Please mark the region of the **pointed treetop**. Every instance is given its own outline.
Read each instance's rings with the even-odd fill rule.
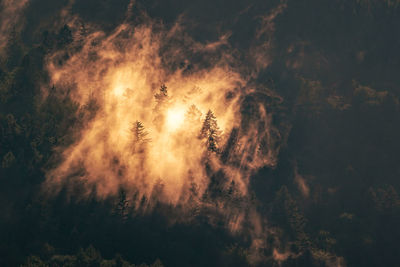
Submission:
[[[146,131],[144,126],[143,123],[137,120],[137,121],[133,123],[133,128],[132,126],[131,130],[134,136],[134,140],[137,141],[144,142],[149,141],[146,137],[148,134],[148,132]]]
[[[159,92],[154,95],[155,98],[159,103],[164,101],[164,99],[168,98],[168,91],[166,86],[164,85],[166,84],[162,84],[159,90]]]
[[[219,129],[217,122],[216,117],[213,112],[209,110],[206,115],[200,134],[200,138],[205,138],[206,140],[208,150],[215,152],[219,152],[219,144],[221,131]]]

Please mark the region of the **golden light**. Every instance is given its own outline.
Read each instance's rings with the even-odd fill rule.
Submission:
[[[113,92],[116,97],[119,97],[123,95],[125,91],[125,88],[121,85],[117,85],[119,86],[115,86]]]
[[[168,108],[166,119],[166,124],[167,128],[171,131],[174,131],[181,127],[184,121],[186,109],[182,106],[176,106],[169,109]]]
[[[208,200],[202,201],[215,176],[224,178],[227,186],[235,184],[235,192],[241,196],[247,196],[251,173],[266,165],[275,166],[277,151],[274,136],[281,136],[272,125],[272,116],[255,100],[256,90],[248,84],[248,79],[231,66],[230,57],[223,56],[218,64],[213,59],[207,69],[197,68],[187,72],[173,67],[166,58],[187,58],[186,51],[179,46],[173,47],[173,53],[164,51],[165,44],[181,42],[169,42],[179,37],[176,27],[164,33],[155,32],[153,25],[132,27],[122,23],[111,35],[98,31],[88,36],[82,47],[61,66],[58,62],[66,51],[57,51],[47,59],[51,85],[70,91],[74,101],[79,103],[83,116],[84,127],[76,129],[75,142],[67,147],[61,146],[62,160],[57,166],[46,173],[46,189],[53,194],[64,188],[75,188],[75,181],[82,181],[86,197],[93,194],[102,199],[111,196],[117,196],[120,189],[126,190],[134,209],[152,210],[157,202],[167,203],[186,208],[192,215],[193,208],[202,207],[220,209],[230,221],[229,228],[236,233],[250,219],[256,232],[262,232],[261,221],[257,213],[239,208],[225,208],[225,202],[218,202],[214,207]],[[257,121],[246,123],[242,131],[242,104],[250,94],[251,111],[258,112]],[[209,52],[209,45],[194,42],[193,54]],[[261,151],[261,144],[267,144],[268,151]],[[185,34],[182,43],[186,43],[188,38]],[[96,108],[91,108],[92,99]],[[212,116],[207,119],[208,110]]]
[[[190,195],[189,190],[192,183],[196,185],[196,194],[200,196],[207,190],[210,180],[204,166],[205,156],[213,170],[221,170],[231,179],[235,181],[242,194],[247,194],[247,187],[250,171],[264,165],[267,157],[259,152],[257,142],[266,136],[270,136],[268,129],[258,132],[256,127],[248,127],[247,131],[237,133],[237,145],[232,149],[234,164],[225,164],[220,159],[220,155],[209,153],[206,137],[199,136],[209,109],[214,114],[219,136],[218,146],[223,148],[234,129],[238,129],[241,123],[240,104],[243,95],[242,88],[247,82],[238,72],[223,64],[194,72],[170,71],[163,63],[160,52],[163,41],[162,35],[153,32],[152,27],[142,27],[125,33],[127,26],[121,25],[110,37],[103,33],[94,33],[85,43],[84,47],[80,50],[63,65],[57,64],[58,52],[49,58],[48,68],[52,79],[51,83],[61,88],[66,85],[74,84],[71,95],[84,109],[89,102],[89,95],[96,101],[97,112],[86,124],[75,143],[63,151],[63,160],[58,167],[47,172],[47,185],[61,188],[78,169],[85,169],[84,179],[93,187],[97,196],[103,198],[116,194],[121,186],[150,199],[156,194],[155,190],[162,185],[162,194],[157,193],[159,201],[177,204],[186,203]],[[157,98],[163,84],[168,88],[162,92],[165,97]],[[141,128],[135,132],[134,123],[140,121]],[[264,125],[268,125],[269,116],[263,115]],[[248,165],[243,168],[236,168],[237,162]],[[92,41],[100,37],[99,45],[94,46]],[[95,52],[99,57],[92,59]],[[141,206],[139,197],[136,204]],[[121,38],[127,34],[131,38]],[[251,162],[247,163],[247,158],[252,158]],[[119,49],[121,43],[125,49]]]

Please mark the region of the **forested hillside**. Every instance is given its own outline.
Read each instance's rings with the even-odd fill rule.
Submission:
[[[94,1],[2,0],[0,4],[0,243],[0,266],[368,266],[398,266],[400,227],[400,138],[400,0],[290,0],[250,1],[106,0]]]

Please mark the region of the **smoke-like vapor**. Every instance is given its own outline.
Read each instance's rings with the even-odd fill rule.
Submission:
[[[260,17],[261,22],[259,27],[256,32],[256,35],[254,39],[255,43],[249,52],[250,56],[255,63],[255,75],[257,75],[259,71],[268,67],[272,60],[271,51],[274,45],[275,21],[276,17],[282,13],[287,7],[287,0],[282,0],[280,4],[276,7],[271,10],[268,14]]]
[[[18,32],[21,26],[21,18],[22,12],[27,5],[29,0],[4,0],[0,2],[0,51],[7,45],[10,34],[14,31]]]
[[[169,29],[162,25],[147,18],[139,25],[134,26],[127,22],[119,26],[110,34],[92,30],[88,24],[84,33],[78,26],[75,19],[70,25],[74,39],[66,48],[49,56],[47,62],[52,85],[68,94],[85,110],[94,109],[96,115],[84,117],[85,127],[79,130],[77,141],[62,151],[62,162],[55,168],[48,171],[45,187],[48,192],[56,193],[63,188],[68,188],[73,195],[73,185],[78,184],[84,187],[84,196],[94,193],[100,199],[117,195],[121,188],[135,197],[132,201],[135,209],[144,208],[149,211],[156,201],[190,210],[193,205],[206,209],[211,209],[225,218],[227,227],[234,232],[248,231],[253,241],[252,248],[256,251],[265,248],[266,232],[266,222],[250,202],[248,193],[250,176],[262,166],[275,166],[280,144],[280,133],[272,124],[272,119],[267,103],[281,101],[279,97],[267,89],[259,89],[250,82],[251,77],[241,73],[228,42],[229,33],[222,34],[218,41],[204,44],[195,41],[188,35],[180,22]],[[213,191],[222,191],[240,201],[241,205],[232,205]],[[262,258],[255,252],[252,260],[257,261]]]

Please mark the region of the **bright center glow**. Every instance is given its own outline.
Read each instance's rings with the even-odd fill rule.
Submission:
[[[115,96],[119,97],[123,95],[125,91],[125,88],[121,85],[117,85],[116,87],[115,85],[113,92]]]
[[[185,109],[182,107],[173,107],[167,110],[166,125],[168,128],[168,130],[172,131],[176,130],[181,126],[184,121],[185,115]]]

